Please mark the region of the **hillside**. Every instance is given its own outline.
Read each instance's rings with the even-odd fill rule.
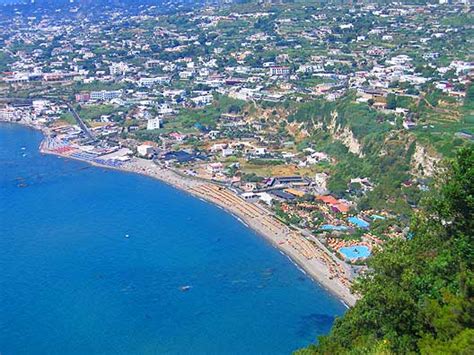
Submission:
[[[473,276],[474,184],[474,148],[460,149],[453,161],[449,162],[443,170],[439,172],[433,190],[425,200],[421,209],[412,220],[412,240],[392,240],[369,261],[369,272],[357,281],[354,288],[363,298],[343,317],[336,321],[329,335],[319,338],[319,344],[296,352],[298,355],[321,354],[373,354],[410,353],[435,354],[472,354],[474,350],[474,280]]]
[[[296,109],[291,109],[287,117],[287,123],[296,125],[301,132],[307,132],[306,137],[299,141],[299,147],[312,146],[329,154],[335,161],[330,170],[329,189],[338,196],[347,197],[348,193],[347,186],[353,176],[368,177],[376,184],[375,189],[358,200],[359,208],[387,209],[402,215],[410,215],[412,207],[417,206],[420,195],[419,189],[407,186],[406,182],[411,180],[430,181],[437,164],[444,158],[451,158],[456,150],[465,145],[471,145],[470,140],[462,139],[460,133],[473,131],[472,86],[467,90],[467,97],[462,101],[447,105],[449,97],[432,88],[428,89],[424,97],[426,102],[399,95],[390,95],[387,99],[392,109],[378,110],[370,105],[356,102],[356,95],[350,92],[346,95],[334,101],[319,99],[298,105]],[[393,108],[409,108],[422,124],[414,129],[407,130],[402,126],[403,121]]]

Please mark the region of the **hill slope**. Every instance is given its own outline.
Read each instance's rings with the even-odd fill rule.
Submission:
[[[371,272],[357,282],[355,288],[363,297],[344,317],[336,321],[329,335],[321,338],[319,344],[296,352],[300,355],[311,354],[360,354],[383,353],[406,353],[439,354],[443,353],[474,354],[474,280],[473,276],[474,198],[474,150],[470,147],[459,151],[456,157],[439,176],[431,196],[427,198],[422,209],[414,218],[412,224],[413,240],[398,240],[387,244],[382,252],[376,253],[370,262]]]

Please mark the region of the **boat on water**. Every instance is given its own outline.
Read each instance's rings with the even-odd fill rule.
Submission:
[[[181,286],[180,289],[182,292],[185,292],[190,290],[191,288],[191,286],[187,285],[183,286]]]

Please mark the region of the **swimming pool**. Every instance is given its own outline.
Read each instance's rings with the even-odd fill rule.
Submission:
[[[338,226],[326,224],[327,225],[323,225],[319,228],[322,230],[327,231],[333,230],[338,231],[344,231],[348,230],[348,227],[344,226]]]
[[[349,220],[348,221],[356,225],[357,227],[362,228],[367,228],[371,225],[369,223],[359,218],[355,217],[351,217],[347,219]]]
[[[370,249],[366,246],[360,245],[355,245],[357,246],[344,247],[340,248],[339,251],[346,259],[352,260],[360,258],[367,258],[371,253]]]

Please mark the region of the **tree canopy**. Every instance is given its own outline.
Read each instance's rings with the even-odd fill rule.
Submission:
[[[406,240],[394,240],[384,245],[384,249],[376,253],[369,262],[369,272],[356,281],[354,288],[362,297],[342,318],[337,319],[329,335],[319,338],[319,343],[297,352],[297,354],[377,354],[381,353],[462,354],[474,354],[474,280],[473,276],[474,194],[474,150],[472,146],[458,151],[456,158],[441,168],[435,183],[419,212],[413,218],[409,236]]]

